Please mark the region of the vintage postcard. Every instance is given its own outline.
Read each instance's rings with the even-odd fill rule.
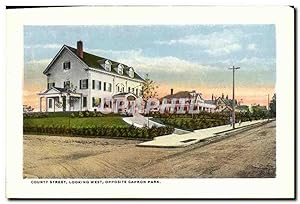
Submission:
[[[212,199],[227,198],[294,198],[294,19],[294,9],[290,7],[202,7],[198,6],[150,7],[88,7],[7,9],[7,109],[13,112],[7,116],[8,129],[7,136],[7,198],[207,198]]]

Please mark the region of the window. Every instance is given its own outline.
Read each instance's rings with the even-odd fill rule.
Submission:
[[[120,92],[124,93],[124,87],[122,87],[122,91]]]
[[[123,75],[123,66],[124,65],[120,64],[118,66],[118,73],[121,75]]]
[[[130,89],[131,90],[129,86],[128,88],[128,93],[130,93]]]
[[[134,93],[134,88],[132,88],[132,93]]]
[[[64,88],[70,88],[70,81],[64,81]]]
[[[63,69],[65,70],[69,70],[71,68],[71,64],[70,61],[66,61],[68,62],[64,62],[63,65]]]
[[[99,81],[98,84],[98,90],[101,90],[101,81]]]
[[[134,71],[132,67],[130,67],[129,70],[129,76],[132,78],[134,78]]]
[[[105,63],[104,67],[105,65],[105,70],[107,71],[111,71],[111,63],[108,59],[107,61],[106,59]]]
[[[95,89],[95,80],[92,80],[92,89]]]
[[[99,100],[99,104],[97,105],[101,106],[101,98],[97,99]]]
[[[136,89],[136,96],[138,96],[138,89]]]
[[[52,108],[52,99],[49,99],[49,108]]]
[[[92,97],[92,107],[96,107],[96,102],[95,97]]]
[[[87,107],[87,97],[83,97],[83,107]]]
[[[111,92],[112,90],[112,85],[113,84],[109,83],[108,91]]]
[[[88,79],[83,79],[85,80],[80,80],[80,89],[88,89]]]
[[[104,82],[104,86],[103,90],[106,91],[106,82]]]
[[[47,88],[49,89],[53,87],[55,87],[55,83],[48,83]]]
[[[120,92],[120,88],[121,87],[117,86],[117,92]]]

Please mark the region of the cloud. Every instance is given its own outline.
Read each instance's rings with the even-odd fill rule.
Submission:
[[[214,67],[207,65],[203,65],[196,63],[195,63],[172,56],[158,57],[147,57],[143,55],[140,53],[138,54],[136,53],[132,55],[132,56],[124,58],[123,57],[119,57],[117,61],[123,62],[129,66],[131,66],[135,67],[139,70],[141,70],[145,73],[153,72],[170,73],[192,73],[204,71],[210,69],[214,69]]]
[[[237,30],[233,31],[223,30],[225,31],[219,32],[215,32],[207,34],[189,35],[182,37],[183,38],[174,39],[166,41],[155,41],[154,43],[161,45],[173,45],[180,44],[192,46],[201,48],[205,52],[209,54],[209,55],[216,56],[226,55],[237,51],[241,49],[242,49],[241,42],[242,36],[243,38],[243,33]]]
[[[35,49],[37,48],[42,49],[40,48],[45,49],[58,49],[62,47],[62,45],[58,44],[36,44],[34,45],[27,45],[23,47],[26,49]]]
[[[142,49],[132,50],[112,50],[94,49],[87,49],[88,52],[98,54],[96,55],[102,56],[109,59],[114,60],[116,58],[125,58],[138,56],[142,54]]]
[[[275,65],[276,63],[276,59],[274,58],[267,58],[251,57],[245,57],[241,59],[240,58],[239,63],[253,65]]]
[[[257,49],[257,45],[253,43],[247,45],[247,49],[251,51],[256,51]]]
[[[27,64],[43,65],[47,64],[46,65],[50,63],[52,60],[53,59],[42,59],[38,60],[30,60],[24,63]]]
[[[211,55],[216,56],[226,55],[239,50],[242,48],[241,45],[240,45],[236,43],[232,44],[224,45],[223,47],[212,49],[206,50],[204,51]]]

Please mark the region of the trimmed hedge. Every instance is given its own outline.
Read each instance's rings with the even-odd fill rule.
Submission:
[[[229,124],[230,122],[231,112],[211,112],[213,113],[203,111],[197,114],[175,114],[163,113],[157,112],[149,114],[148,116],[152,116],[154,121],[173,126],[180,129],[189,130],[201,129],[213,127],[223,125]],[[263,119],[267,119],[269,114],[264,113],[260,114],[256,113],[244,112],[246,113],[236,113],[236,122],[241,120],[242,122]]]
[[[104,137],[115,138],[124,138],[147,139],[152,139],[158,136],[172,134],[174,131],[174,127],[169,126],[163,127],[155,127],[149,128],[145,127],[141,128],[137,128],[133,126],[127,127],[101,127],[97,126],[83,127],[73,127],[69,128],[65,126],[61,126],[57,125],[57,126],[23,126],[23,132],[27,134],[42,134],[57,135],[80,136]]]
[[[26,118],[36,118],[55,117],[82,117],[114,117],[114,116],[118,117],[123,116],[121,117],[126,117],[126,115],[122,115],[118,113],[112,113],[104,114],[100,112],[90,111],[70,111],[68,112],[37,112],[23,113],[23,117]]]
[[[192,130],[209,128],[212,127],[224,125],[226,124],[226,121],[221,119],[201,119],[183,118],[176,119],[164,118],[160,118],[160,121],[165,124],[176,127],[177,128],[192,131]]]

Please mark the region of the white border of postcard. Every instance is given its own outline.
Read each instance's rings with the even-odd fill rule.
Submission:
[[[213,199],[222,198],[294,198],[294,160],[295,156],[294,143],[294,40],[294,9],[287,6],[267,7],[259,6],[247,7],[201,6],[116,6],[102,6],[98,7],[72,7],[50,8],[18,9],[12,9],[6,10],[7,18],[6,32],[7,36],[6,53],[7,117],[7,154],[6,177],[6,197],[11,198],[174,198],[209,198]],[[90,184],[69,185],[53,184],[32,184],[33,179],[23,179],[23,143],[22,120],[22,99],[24,66],[23,51],[23,25],[155,25],[153,24],[168,25],[199,24],[276,24],[276,83],[277,105],[276,138],[276,178],[222,179],[213,178],[207,179],[202,178],[196,179],[159,179],[160,184],[108,184],[104,185]],[[109,179],[113,180],[123,180],[121,179]]]

